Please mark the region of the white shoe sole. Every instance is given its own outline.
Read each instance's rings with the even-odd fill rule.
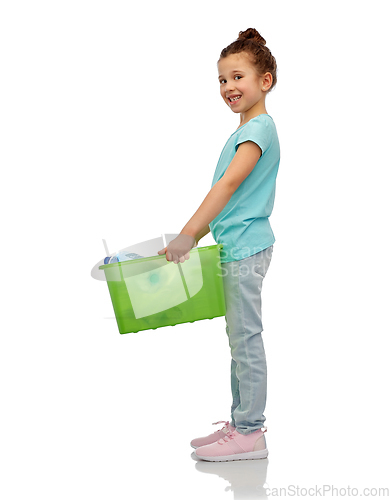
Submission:
[[[268,449],[263,449],[265,450],[261,450],[253,452],[249,452],[238,454],[234,454],[226,456],[212,456],[208,457],[199,455],[195,452],[196,456],[201,459],[207,461],[219,462],[224,461],[250,460],[261,459],[267,458],[268,454]]]

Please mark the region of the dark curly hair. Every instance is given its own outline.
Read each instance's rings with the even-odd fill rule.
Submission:
[[[257,30],[253,28],[248,29],[240,32],[237,40],[232,43],[222,50],[220,56],[220,60],[232,54],[237,54],[243,52],[249,55],[259,75],[262,75],[269,71],[272,76],[272,84],[268,92],[274,88],[277,82],[277,65],[274,57],[268,47],[266,47],[266,40],[259,34]]]

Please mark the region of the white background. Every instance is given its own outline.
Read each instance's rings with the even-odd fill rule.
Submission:
[[[15,0],[0,6],[2,275],[0,433],[1,498],[8,499],[104,499],[163,498],[182,499],[256,498],[267,488],[322,486],[368,488],[389,487],[389,358],[388,118],[389,114],[388,17],[386,1],[336,1],[146,2],[81,0],[24,2]],[[207,194],[221,149],[239,121],[220,99],[216,63],[222,49],[248,27],[258,28],[278,62],[278,84],[265,103],[276,124],[282,149],[275,207],[271,221],[277,240],[263,295],[264,334],[269,372],[267,415],[269,460],[217,465],[193,461],[189,440],[216,430],[210,423],[230,417],[229,354],[223,318],[119,336],[106,284],[90,278],[91,267],[105,255],[101,239],[105,237],[111,251],[168,233],[179,233]],[[209,234],[200,246],[215,243]]]

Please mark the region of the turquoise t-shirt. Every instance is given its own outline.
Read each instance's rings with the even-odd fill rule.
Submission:
[[[212,186],[221,179],[232,160],[240,144],[247,141],[251,141],[257,144],[262,150],[262,155],[252,171],[236,190],[223,210],[209,225],[214,240],[219,244],[223,244],[223,249],[221,255],[221,262],[224,263],[243,259],[261,251],[272,245],[275,239],[269,220],[274,204],[276,178],[280,161],[280,147],[277,132],[273,119],[267,114],[260,114],[239,128],[231,135],[223,149],[218,162],[212,182]]]

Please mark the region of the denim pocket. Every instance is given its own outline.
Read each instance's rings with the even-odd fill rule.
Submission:
[[[258,264],[254,266],[254,272],[258,275],[262,277],[264,280],[267,270],[268,269],[264,269],[264,266]]]
[[[255,255],[258,259],[258,263],[254,265],[254,272],[259,275],[264,279],[268,270],[271,261],[273,250],[273,246],[271,246]]]

